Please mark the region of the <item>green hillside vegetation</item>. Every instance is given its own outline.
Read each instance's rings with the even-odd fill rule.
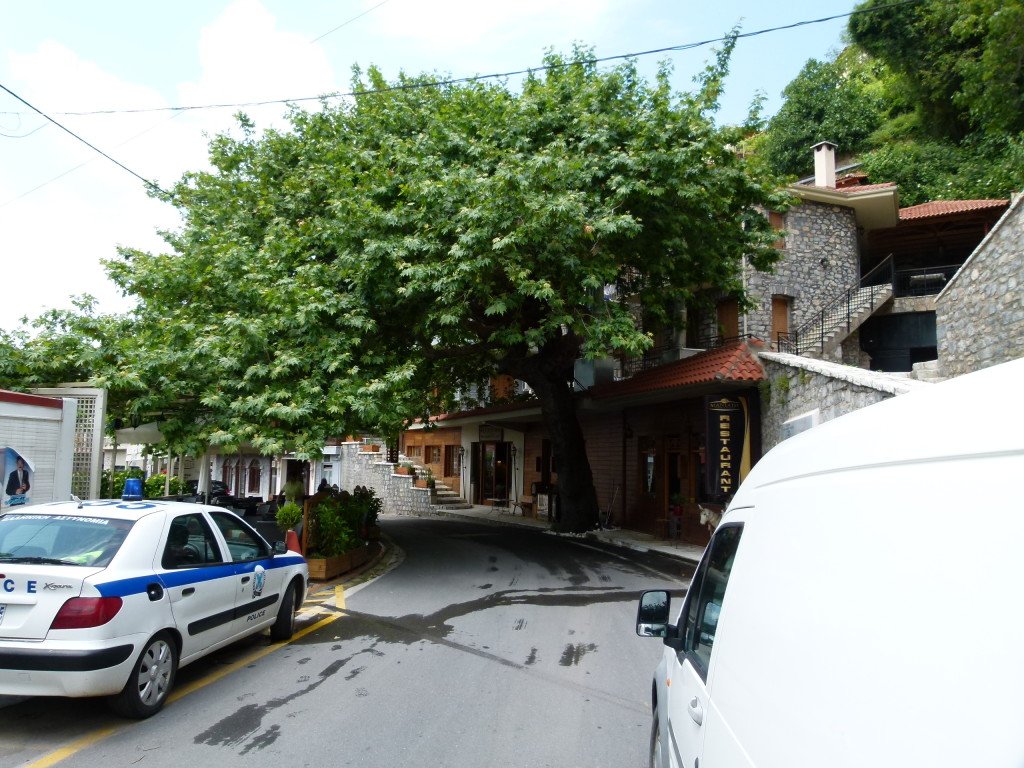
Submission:
[[[784,91],[785,102],[753,144],[775,171],[795,176],[810,175],[810,145],[825,139],[838,143],[841,158],[858,160],[870,183],[893,181],[899,183],[901,206],[942,199],[1004,198],[1024,187],[1024,0],[929,0],[890,7],[890,0],[867,0],[856,9],[873,12],[853,15],[848,28],[849,45],[826,61],[810,60]]]

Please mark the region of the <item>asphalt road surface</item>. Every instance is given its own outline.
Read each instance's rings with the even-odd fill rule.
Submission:
[[[7,700],[0,710],[0,766],[227,768],[231,766],[588,766],[646,766],[650,719],[650,678],[663,647],[657,639],[636,638],[633,627],[637,597],[644,588],[669,588],[682,595],[691,571],[679,564],[633,552],[598,548],[583,541],[526,529],[441,518],[384,518],[381,527],[395,544],[395,556],[378,577],[346,590],[319,590],[304,607],[301,633],[288,645],[269,645],[265,637],[248,639],[180,671],[173,699],[161,713],[141,723],[118,720],[96,701],[47,699]]]

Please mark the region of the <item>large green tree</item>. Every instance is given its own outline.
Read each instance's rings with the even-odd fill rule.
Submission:
[[[597,501],[571,387],[576,358],[639,353],[652,339],[636,324],[637,308],[666,324],[707,289],[741,294],[740,258],[767,269],[776,256],[769,226],[757,207],[784,207],[774,180],[751,168],[736,149],[738,130],[716,128],[712,120],[731,45],[708,68],[695,95],[672,94],[667,70],[647,84],[631,62],[602,72],[583,49],[566,58],[553,54],[515,90],[501,83],[432,84],[430,77],[403,77],[388,83],[375,69],[355,76],[355,98],[311,112],[293,111],[290,130],[257,135],[245,120],[239,137],[220,136],[211,143],[212,171],[189,174],[170,192],[186,223],[169,241],[174,253],[155,255],[126,250],[109,268],[119,285],[139,299],[139,345],[174,360],[176,400],[195,409],[173,425],[171,440],[255,445],[268,453],[292,446],[314,452],[326,437],[362,424],[395,433],[405,419],[452,407],[451,395],[500,372],[524,380],[537,396],[559,463],[563,529],[585,530],[597,521]]]

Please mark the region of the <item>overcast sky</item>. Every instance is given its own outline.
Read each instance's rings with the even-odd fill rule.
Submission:
[[[230,129],[237,107],[180,111],[152,111],[160,108],[306,98],[347,89],[352,65],[377,65],[391,78],[400,70],[463,76],[513,71],[539,64],[546,47],[567,52],[575,40],[593,47],[599,58],[717,39],[738,23],[746,33],[850,12],[855,0],[792,0],[786,3],[740,0],[703,2],[655,0],[432,0],[181,0],[157,3],[140,0],[0,0],[0,84],[146,179],[168,187],[186,171],[205,167],[207,136]],[[0,328],[14,329],[23,315],[34,317],[46,308],[69,306],[72,295],[92,293],[105,311],[121,311],[129,306],[106,278],[99,260],[114,257],[119,244],[157,252],[165,246],[157,231],[178,227],[176,211],[147,197],[141,181],[0,90],[0,264],[4,287],[0,294]],[[769,116],[779,108],[781,91],[810,57],[821,58],[841,45],[845,18],[739,40],[719,117],[722,122],[741,122],[756,92],[764,92]],[[652,73],[660,60],[672,61],[677,88],[687,90],[712,53],[712,45],[691,50],[640,57],[643,72]],[[281,125],[282,106],[243,106],[260,129]]]

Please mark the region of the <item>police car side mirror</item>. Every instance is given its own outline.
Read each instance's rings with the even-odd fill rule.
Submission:
[[[285,541],[276,541],[273,545],[273,550],[275,554],[285,554],[287,551],[287,547]]]

